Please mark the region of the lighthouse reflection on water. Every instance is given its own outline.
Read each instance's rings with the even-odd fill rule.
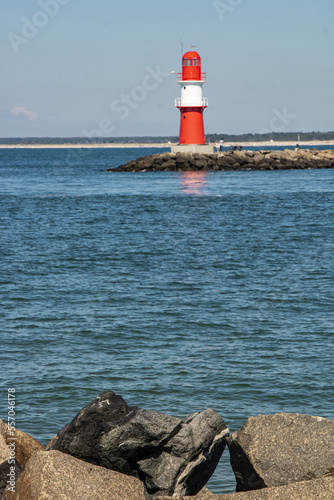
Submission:
[[[205,190],[207,183],[207,171],[185,171],[180,174],[180,178],[181,188],[182,192],[186,194],[197,195],[203,195],[207,194]]]

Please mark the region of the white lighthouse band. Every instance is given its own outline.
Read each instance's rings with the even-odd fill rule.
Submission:
[[[183,86],[181,86],[181,97],[175,99],[175,107],[208,107],[208,98],[202,96],[202,82],[198,81],[184,81],[179,83]]]

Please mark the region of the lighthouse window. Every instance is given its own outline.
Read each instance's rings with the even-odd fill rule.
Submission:
[[[188,61],[188,65],[191,66],[192,66],[192,59],[189,59]]]
[[[197,64],[197,60],[195,57],[193,60],[193,66],[196,66]]]
[[[187,66],[187,58],[184,58],[183,62],[184,66]]]

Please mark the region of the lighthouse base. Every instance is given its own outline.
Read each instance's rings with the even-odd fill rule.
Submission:
[[[214,152],[214,145],[212,144],[180,144],[176,145],[172,145],[171,148],[171,152],[174,153],[201,153],[210,154]]]

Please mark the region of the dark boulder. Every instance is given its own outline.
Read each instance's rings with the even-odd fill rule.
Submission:
[[[182,420],[168,415],[135,407],[129,407],[122,398],[111,391],[106,391],[81,410],[76,417],[57,434],[48,445],[47,450],[58,450],[78,458],[116,471],[135,476],[142,480],[150,494],[160,493],[184,495],[189,494],[194,495],[204,486],[214,471],[224,449],[229,432],[222,418],[212,408],[200,413],[195,413]]]
[[[161,166],[162,169],[168,171],[172,171],[176,170],[177,167],[176,166],[175,160],[170,160],[168,161],[164,161],[164,162]]]

